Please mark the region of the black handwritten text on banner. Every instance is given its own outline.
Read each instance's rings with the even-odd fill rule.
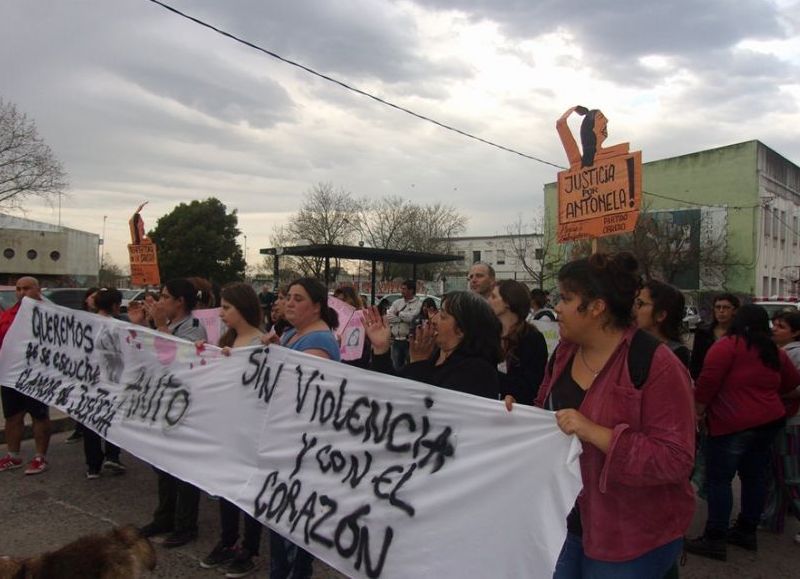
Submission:
[[[352,577],[550,577],[566,532],[565,519],[580,489],[577,441],[560,433],[550,412],[519,407],[509,414],[499,403],[355,368],[278,347],[237,349],[226,358],[215,347],[199,351],[192,344],[132,325],[25,299],[0,353],[0,382],[59,408],[137,456],[213,494],[226,497],[264,523]]]

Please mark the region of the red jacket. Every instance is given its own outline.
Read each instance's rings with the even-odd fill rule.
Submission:
[[[779,348],[780,371],[764,366],[756,348],[748,348],[744,339],[729,336],[719,339],[709,350],[696,384],[695,395],[696,402],[707,405],[707,411],[709,432],[713,437],[745,430],[778,420],[786,415],[786,408],[779,395],[792,390],[800,384],[800,374],[783,350]]]
[[[589,443],[584,443],[580,461],[584,487],[578,499],[583,531],[583,548],[588,557],[604,561],[618,562],[630,560],[683,536],[690,525],[695,507],[694,493],[688,480],[694,463],[695,437],[695,417],[690,378],[685,367],[664,344],[655,350],[647,381],[638,391],[630,381],[627,359],[631,338],[636,330],[632,328],[626,332],[617,349],[587,392],[579,411],[595,423],[613,429],[613,438],[607,454]],[[577,350],[577,345],[562,341],[557,350],[553,373],[546,373],[536,404],[542,407],[556,378],[560,376]]]
[[[21,299],[13,306],[0,314],[0,348],[2,346],[4,339],[12,324],[21,305]]]

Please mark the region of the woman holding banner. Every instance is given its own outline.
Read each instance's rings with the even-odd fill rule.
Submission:
[[[673,566],[682,548],[684,535],[692,519],[695,503],[689,477],[693,465],[695,424],[690,378],[684,367],[664,344],[632,325],[632,307],[640,285],[636,261],[631,254],[595,254],[563,265],[558,275],[561,300],[556,307],[561,339],[547,370],[535,404],[555,412],[557,424],[565,434],[574,434],[584,443],[580,461],[584,487],[567,521],[568,534],[554,573],[555,578],[661,579]]]
[[[200,566],[207,569],[218,569],[229,576],[242,577],[256,568],[253,558],[259,555],[262,524],[244,512],[244,533],[241,545],[236,547],[239,537],[239,522],[242,511],[235,505],[223,498],[219,498],[221,537],[214,549],[201,561]],[[220,317],[228,329],[221,337],[218,344],[223,350],[223,354],[229,355],[230,349],[235,348],[261,345],[261,338],[263,334],[259,328],[262,318],[261,304],[257,294],[249,283],[235,282],[224,286],[221,291],[221,300]]]
[[[338,326],[338,317],[336,311],[328,307],[327,298],[327,291],[324,285],[314,278],[300,278],[291,283],[287,292],[285,310],[285,318],[293,327],[285,332],[280,339],[280,345],[315,356],[336,361],[340,360],[339,345],[332,330]],[[313,559],[312,555],[276,533],[270,533],[270,548],[271,554],[270,579],[308,579],[312,576]]]
[[[497,400],[500,396],[500,386],[496,367],[501,358],[500,338],[501,324],[484,298],[472,292],[459,291],[445,294],[441,309],[429,324],[419,327],[410,338],[410,363],[399,372],[402,377],[466,393]],[[394,373],[389,352],[391,339],[388,325],[375,306],[368,310],[366,317],[366,333],[372,344],[373,356],[372,369],[386,373]]]
[[[503,393],[512,395],[520,403],[532,405],[541,384],[548,358],[547,346],[543,335],[537,328],[526,321],[530,310],[530,294],[526,285],[514,280],[500,280],[495,285],[487,301],[502,325],[502,342],[503,358],[498,367]]]
[[[155,469],[158,476],[158,505],[153,515],[153,520],[140,529],[142,536],[147,537],[166,533],[170,533],[162,543],[165,548],[181,547],[197,538],[197,526],[200,492],[196,487],[163,471]],[[192,314],[197,301],[197,290],[186,278],[179,278],[167,282],[162,289],[160,298],[157,302],[147,303],[145,309],[157,330],[193,342],[207,339],[205,328]]]

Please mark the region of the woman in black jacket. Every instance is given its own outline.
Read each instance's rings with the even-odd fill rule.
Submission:
[[[512,395],[517,402],[532,406],[543,378],[548,358],[547,346],[544,337],[536,327],[526,322],[530,304],[529,291],[525,285],[515,280],[501,280],[495,284],[488,301],[490,306],[502,325],[502,349],[503,357],[498,367],[503,395]]]
[[[449,293],[444,296],[441,309],[431,322],[420,327],[410,339],[410,363],[398,373],[402,377],[473,395],[499,400],[501,390],[496,366],[501,357],[500,339],[501,325],[484,298],[470,292],[459,291]],[[368,309],[366,317],[366,332],[372,344],[373,354],[372,369],[387,373],[393,373],[390,355],[390,334],[388,324],[375,307]]]
[[[735,295],[728,293],[723,293],[715,296],[713,303],[713,321],[709,326],[696,329],[690,363],[690,374],[695,381],[700,375],[707,352],[716,341],[727,333],[737,309],[740,305],[740,301]]]

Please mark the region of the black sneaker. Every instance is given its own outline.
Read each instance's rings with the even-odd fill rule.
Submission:
[[[175,548],[183,546],[193,541],[197,538],[198,534],[196,530],[191,530],[189,531],[174,531],[163,540],[162,546],[166,548]]]
[[[213,569],[231,562],[236,556],[237,552],[234,548],[225,546],[224,544],[220,542],[214,548],[200,563],[200,566],[205,569]]]
[[[128,468],[119,460],[112,460],[108,459],[103,462],[102,468],[110,472],[115,475],[125,474]]]
[[[82,431],[76,428],[69,436],[65,441],[66,444],[74,444],[82,441],[83,437]]]
[[[727,542],[724,535],[717,536],[706,534],[695,539],[686,540],[684,544],[684,548],[686,552],[703,557],[723,561],[727,561]]]
[[[256,565],[253,558],[247,550],[242,548],[237,551],[233,560],[220,568],[220,571],[225,574],[225,578],[234,579],[244,577],[250,574],[256,570]]]
[[[140,535],[144,538],[148,538],[167,533],[171,532],[172,528],[167,526],[158,524],[155,522],[150,522],[144,526],[139,529]]]
[[[738,521],[735,525],[729,528],[727,536],[727,543],[740,547],[746,550],[755,552],[758,551],[756,530],[748,528],[740,523]]]

